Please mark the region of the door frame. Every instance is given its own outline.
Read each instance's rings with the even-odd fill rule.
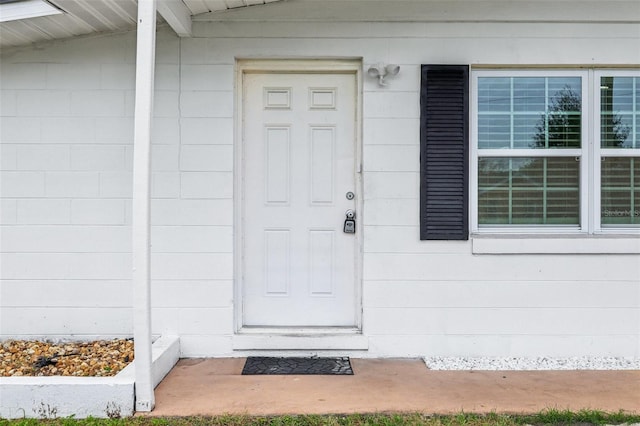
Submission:
[[[236,58],[235,80],[234,153],[234,199],[233,203],[234,215],[233,221],[234,231],[234,281],[234,333],[239,334],[263,333],[295,335],[324,334],[362,334],[362,309],[363,241],[363,211],[362,144],[362,59],[246,59]],[[354,182],[357,195],[356,200],[356,210],[358,214],[356,224],[356,235],[355,274],[354,279],[356,324],[355,328],[334,327],[294,328],[243,327],[244,287],[244,194],[243,189],[244,169],[244,115],[243,104],[245,75],[254,73],[339,74],[351,74],[356,80],[355,106],[355,137],[353,142],[355,147]]]

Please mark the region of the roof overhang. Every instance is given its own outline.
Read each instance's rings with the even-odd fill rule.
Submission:
[[[29,45],[35,43],[84,35],[130,31],[136,29],[138,0],[0,0],[0,48]],[[179,37],[188,37],[192,35],[191,24],[194,16],[205,14],[215,14],[233,9],[240,9],[283,1],[281,0],[157,0],[157,10],[160,22],[166,22]]]
[[[0,22],[7,22],[53,15],[64,13],[62,11],[43,0],[0,0]]]

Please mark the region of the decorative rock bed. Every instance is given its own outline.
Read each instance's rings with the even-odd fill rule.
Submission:
[[[132,362],[134,357],[133,339],[115,339],[110,341],[71,342],[57,343],[37,341],[15,340],[6,341],[0,344],[0,376],[8,377],[27,376],[86,376],[97,377],[114,376]]]
[[[51,355],[60,355],[60,351],[50,355],[41,347],[39,356],[35,347],[26,350],[29,360],[23,371],[18,369],[23,375],[7,377],[0,377],[0,418],[51,418],[72,416],[76,418],[96,417],[100,418],[113,417],[124,417],[133,415],[135,404],[135,377],[134,364],[130,363],[115,375],[107,376],[106,373],[115,373],[114,368],[96,367],[99,363],[96,357],[92,358],[81,354],[82,348],[69,344],[63,344],[63,350],[67,353],[66,345],[72,353],[74,348],[85,358],[74,367],[67,367],[70,376],[55,375],[51,376],[44,376],[45,370],[50,372],[59,365],[64,369],[60,360],[67,357],[58,356],[56,363],[52,361]],[[153,345],[152,355],[153,361],[152,370],[154,386],[158,384],[177,362],[180,353],[179,338],[167,335],[156,340]],[[123,352],[112,350],[112,358],[119,358],[122,362],[127,356],[127,345],[123,344]],[[97,352],[109,352],[109,344],[95,346],[94,341],[91,345]],[[98,377],[77,377],[93,369],[103,375]],[[32,377],[23,374],[30,369],[34,371]],[[39,360],[45,365],[41,367],[33,367]],[[4,341],[8,348],[17,348]],[[134,355],[130,354],[129,363]],[[96,361],[92,367],[91,360]],[[6,358],[6,351],[2,359]]]

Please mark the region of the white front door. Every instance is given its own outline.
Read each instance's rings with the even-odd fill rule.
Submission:
[[[356,159],[356,74],[306,73],[246,73],[243,79],[243,177],[242,181],[243,213],[243,299],[242,326],[249,327],[352,327],[357,325],[357,299],[356,274],[359,252],[356,234],[342,232],[346,210],[356,210],[356,199],[349,193],[357,194],[355,169]]]

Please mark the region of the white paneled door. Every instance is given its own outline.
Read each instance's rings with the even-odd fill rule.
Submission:
[[[356,274],[359,252],[356,234],[342,232],[347,209],[356,210],[356,79],[355,74],[252,73],[244,75],[243,100],[243,221],[243,327],[353,327],[357,325]]]

